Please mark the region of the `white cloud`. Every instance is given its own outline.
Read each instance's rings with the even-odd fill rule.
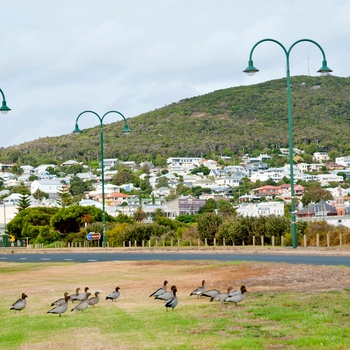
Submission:
[[[16,144],[42,137],[59,135],[71,132],[77,115],[83,110],[90,109],[102,114],[111,109],[117,109],[128,118],[185,98],[233,86],[252,84],[285,76],[286,60],[281,48],[271,43],[263,43],[254,52],[254,63],[261,71],[253,77],[248,77],[241,71],[247,66],[250,50],[255,43],[264,38],[272,38],[281,42],[287,49],[295,41],[304,38],[309,38],[319,43],[326,52],[328,64],[337,76],[349,77],[349,51],[348,14],[350,10],[349,1],[305,0],[234,1],[228,0],[151,0],[147,1],[135,0],[127,2],[120,0],[63,0],[54,5],[43,0],[12,0],[2,4],[2,25],[0,29],[2,52],[0,59],[0,86],[12,111],[1,119],[0,147]],[[323,60],[317,47],[303,43],[294,47],[290,57],[291,75],[307,74],[315,75]],[[98,123],[92,119],[86,122],[86,128]]]

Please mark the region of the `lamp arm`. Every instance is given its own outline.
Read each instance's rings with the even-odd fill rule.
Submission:
[[[252,56],[255,49],[258,45],[264,42],[271,41],[269,42],[273,42],[279,45],[283,50],[287,57],[288,55],[288,53],[285,47],[278,41],[274,39],[266,38],[268,39],[263,39],[257,42],[252,48],[250,52],[249,59],[251,62],[252,60]]]
[[[101,127],[102,125],[103,116],[102,119],[96,112],[89,110],[87,110],[82,112],[77,116],[76,121],[76,126],[78,125],[78,121],[81,116],[82,115],[86,113],[91,113],[97,116],[100,122]]]
[[[2,96],[3,101],[7,102],[6,101],[5,96],[1,88],[0,91],[0,92]]]
[[[120,112],[118,111],[112,110],[107,112],[102,116],[101,121],[103,121],[104,117],[111,113],[116,113],[118,114],[123,118],[125,127],[128,129],[129,129],[125,116]]]
[[[323,57],[323,61],[326,61],[326,57],[325,53],[323,49],[316,41],[309,39],[301,39],[297,41],[292,44],[288,51],[288,55],[289,55],[293,47],[297,44],[301,42],[308,42],[312,43],[317,46],[320,50],[322,54]]]

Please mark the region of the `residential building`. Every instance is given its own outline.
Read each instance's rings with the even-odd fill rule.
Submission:
[[[243,216],[249,216],[256,217],[273,215],[278,216],[283,216],[284,214],[284,202],[277,202],[271,201],[273,202],[249,203],[241,203],[237,209],[237,213],[242,215]]]
[[[178,199],[179,215],[190,214],[188,215],[198,214],[199,209],[202,207],[206,204],[206,200],[193,197],[194,196],[180,196]]]
[[[328,153],[329,152],[315,152],[313,155],[313,160],[314,160],[321,163],[321,162],[325,162],[329,160],[330,159]]]
[[[34,180],[31,184],[31,189],[30,187],[31,194],[33,194],[38,190],[39,190],[48,194],[50,199],[51,198],[58,198],[58,192],[62,190],[63,186],[62,180],[55,178],[51,179],[39,180]]]

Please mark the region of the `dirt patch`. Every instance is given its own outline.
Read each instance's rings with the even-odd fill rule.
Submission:
[[[22,264],[0,263],[0,271],[4,268],[14,266],[19,267],[13,273],[0,273],[2,287],[0,293],[0,297],[12,295],[14,298],[24,292],[47,302],[55,300],[65,291],[73,293],[78,286],[82,289],[87,286],[93,291],[98,290],[105,295],[113,290],[118,285],[121,289],[121,293],[128,296],[124,300],[127,304],[130,298],[130,308],[134,300],[135,296],[148,295],[155,289],[161,286],[164,280],[169,280],[169,285],[176,284],[180,295],[188,296],[190,292],[201,284],[203,278],[206,282],[207,289],[215,288],[221,290],[226,290],[231,284],[235,289],[244,284],[250,292],[268,291],[298,291],[303,292],[335,290],[350,288],[350,268],[346,267],[323,266],[250,262],[234,263],[235,264],[202,261],[198,262],[161,262],[157,261],[145,262],[129,262],[114,261],[106,262],[79,264],[39,264],[36,269],[20,271]]]

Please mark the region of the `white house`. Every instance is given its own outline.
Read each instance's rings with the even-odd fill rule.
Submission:
[[[328,153],[329,152],[315,152],[313,155],[313,160],[314,160],[321,163],[322,162],[328,161],[330,159]]]
[[[334,174],[318,174],[317,176],[316,174],[317,181],[321,183],[321,185],[326,185],[332,182],[342,183],[344,179],[342,178],[344,177]]]
[[[33,194],[38,190],[42,191],[43,192],[48,193],[50,198],[54,198],[58,197],[57,193],[62,190],[63,185],[61,181],[62,180],[56,179],[58,178],[54,178],[52,179],[38,180],[34,180],[31,185],[31,194]]]
[[[339,157],[335,158],[335,163],[345,166],[348,168],[350,167],[350,156],[346,156],[342,157]]]
[[[242,203],[237,209],[237,213],[238,213],[244,216],[250,216],[254,217],[274,215],[277,216],[283,216],[284,214],[284,202],[270,202],[254,203],[248,202],[250,203]]]

